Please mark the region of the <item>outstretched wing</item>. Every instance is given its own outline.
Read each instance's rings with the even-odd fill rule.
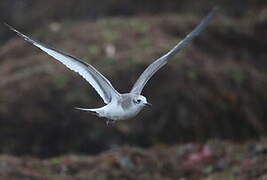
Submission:
[[[72,56],[54,49],[49,47],[46,45],[40,42],[34,40],[21,33],[12,27],[10,25],[6,24],[9,28],[11,30],[28,42],[32,44],[62,63],[70,69],[80,74],[85,80],[89,82],[101,97],[106,104],[110,103],[114,98],[118,98],[120,95],[113,87],[111,83],[99,72],[92,66]]]
[[[191,32],[181,41],[172,49],[167,53],[158,59],[148,66],[138,79],[134,85],[130,93],[141,94],[142,91],[145,85],[150,78],[162,67],[167,63],[169,59],[177,53],[195,37],[201,33],[207,26],[211,21],[215,14],[217,10],[217,8],[214,8],[201,22],[195,29]]]

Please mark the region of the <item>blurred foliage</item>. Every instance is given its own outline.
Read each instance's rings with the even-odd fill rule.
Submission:
[[[130,16],[140,14],[152,14],[175,13],[186,13],[191,12],[196,13],[210,10],[213,6],[220,6],[226,14],[234,16],[241,16],[251,11],[258,11],[264,8],[267,4],[265,0],[219,0],[209,1],[211,0],[194,1],[178,0],[180,1],[162,0],[134,0],[136,1],[128,0],[104,0],[100,1],[96,0],[81,0],[77,1],[71,0],[67,1],[63,0],[49,0],[45,1],[41,0],[0,0],[0,21],[7,22],[21,29],[31,29],[40,27],[40,24],[46,23],[52,21],[57,21],[79,19],[93,19],[108,16]],[[6,30],[0,28],[0,42],[8,38]],[[138,26],[139,30],[144,30],[145,26]]]
[[[151,79],[144,90],[144,94],[154,105],[152,109],[141,112],[139,116],[129,121],[117,123],[113,128],[106,127],[103,119],[73,109],[73,107],[99,107],[104,104],[93,89],[77,75],[29,45],[14,37],[14,33],[6,32],[0,33],[3,40],[12,37],[9,41],[2,41],[0,52],[1,63],[0,78],[0,152],[20,155],[31,154],[42,157],[49,157],[64,153],[95,153],[124,144],[129,144],[148,147],[158,144],[171,144],[187,141],[205,141],[210,138],[224,138],[236,140],[255,138],[265,135],[267,114],[265,110],[267,106],[266,86],[267,88],[266,57],[267,38],[263,35],[267,28],[265,1],[245,1],[221,1],[225,7],[203,34],[200,36]],[[79,57],[89,62],[109,78],[116,89],[122,92],[127,92],[147,65],[170,49],[198,24],[204,13],[197,15],[194,7],[198,7],[198,12],[210,9],[211,4],[207,2],[192,4],[188,1],[153,1],[153,7],[150,1],[89,1],[38,1],[11,1],[0,1],[0,8],[5,7],[2,16],[9,22],[33,37]],[[119,15],[139,14],[139,17],[102,17],[106,15]],[[241,6],[232,14],[231,9],[241,4]],[[210,172],[213,168],[207,167],[206,172]],[[167,172],[170,166],[166,163]]]

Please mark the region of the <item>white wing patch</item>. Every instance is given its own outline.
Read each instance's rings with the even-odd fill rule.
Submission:
[[[60,54],[54,51],[44,47],[38,44],[33,44],[35,45],[45,52],[61,62],[62,63],[67,67],[75,72],[76,72],[80,75],[94,87],[97,92],[101,97],[104,101],[106,103],[108,103],[108,101],[105,101],[106,97],[105,98],[104,94],[99,86],[92,77],[92,76],[88,74],[88,72],[85,68],[80,66],[80,65],[75,62],[74,62],[68,58],[63,56]]]
[[[12,27],[6,24],[9,28],[15,32],[25,40],[30,43],[47,53],[47,54],[51,56],[62,63],[70,69],[76,72],[80,75],[87,81],[88,81],[101,97],[104,101],[107,104],[111,102],[113,98],[117,98],[120,94],[116,91],[108,80],[92,66],[74,57],[58,51],[52,48],[49,48],[45,45],[32,39],[21,33]]]

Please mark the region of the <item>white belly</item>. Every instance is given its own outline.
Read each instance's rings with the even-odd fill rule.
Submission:
[[[125,110],[121,107],[120,107],[115,104],[109,104],[103,108],[103,117],[105,117],[109,119],[116,120],[125,120],[131,118],[135,116],[139,113],[141,109],[139,108],[133,107],[129,108],[131,109]]]

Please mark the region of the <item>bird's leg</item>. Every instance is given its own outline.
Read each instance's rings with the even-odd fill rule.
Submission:
[[[106,125],[109,126],[114,125],[115,124],[115,120],[107,119],[106,121]]]

